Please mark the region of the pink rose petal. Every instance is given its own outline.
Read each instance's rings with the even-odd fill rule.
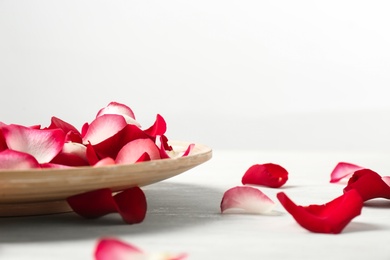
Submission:
[[[351,163],[343,162],[339,162],[335,167],[331,173],[331,178],[330,182],[332,183],[336,183],[341,181],[343,179],[351,177],[355,171],[362,169],[364,168],[362,167]]]
[[[390,176],[383,176],[382,179],[386,184],[390,186]]]
[[[148,139],[138,139],[133,141],[132,141],[125,145],[119,152],[115,160],[117,164],[124,164],[135,163],[144,153],[148,154],[151,160],[160,159],[160,152],[158,148],[154,142],[152,140]]]
[[[108,114],[97,117],[89,126],[88,129],[83,137],[83,143],[86,144],[90,143],[93,145],[97,144],[111,137],[116,134],[124,128],[125,128],[127,124],[125,120],[122,116],[118,115],[111,114]]]
[[[12,170],[16,169],[18,170],[27,169],[40,168],[40,166],[38,162],[32,155],[22,152],[14,151],[15,150],[5,149],[7,150],[0,151],[0,169],[5,170],[3,169]]]
[[[135,116],[131,108],[123,104],[116,102],[110,102],[106,107],[99,110],[96,117],[99,117],[103,115],[110,114],[114,114],[123,116],[128,124],[136,125],[137,127],[141,127],[139,123],[135,120]]]
[[[185,254],[172,255],[164,253],[158,254],[148,254],[142,251],[134,245],[126,243],[114,238],[103,238],[98,241],[95,251],[94,255],[96,260],[128,260],[132,259],[145,260],[182,260],[186,259],[187,255]]]
[[[256,164],[250,167],[245,173],[242,178],[242,184],[246,185],[247,184],[261,185],[273,188],[278,188],[282,186],[287,182],[288,178],[288,173],[286,169],[279,165],[271,163],[264,164]]]
[[[128,124],[120,131],[111,137],[97,144],[93,145],[94,150],[96,154],[97,154],[99,158],[103,158],[107,157],[116,158],[119,151],[128,143],[133,140],[140,139],[149,138],[147,134],[146,134],[139,128],[137,126]]]
[[[383,198],[390,199],[390,187],[383,179],[379,174],[369,169],[363,169],[355,172],[349,180],[347,185],[344,189],[344,192],[347,192],[351,190],[356,190],[361,196],[364,202],[365,201],[376,198]]]
[[[34,129],[26,127],[19,125],[8,125],[2,127],[2,129],[5,139],[8,148],[14,150],[27,153],[35,157],[39,163],[43,163],[50,162],[62,149],[64,145],[65,140],[65,136],[64,132],[60,129],[50,129],[46,130]]]
[[[243,213],[241,212],[256,214],[264,214],[269,213],[274,209],[275,203],[271,199],[258,189],[252,187],[238,186],[225,191],[220,205],[221,213]]]
[[[105,158],[100,160],[92,166],[97,167],[110,165],[114,165],[115,164],[115,160],[109,157],[107,157]]]
[[[62,150],[51,162],[52,163],[65,165],[70,166],[88,166],[89,164],[87,157],[86,150],[87,150],[86,146],[83,145],[79,143],[67,142],[66,142]]]

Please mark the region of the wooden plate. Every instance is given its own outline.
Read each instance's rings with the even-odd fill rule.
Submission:
[[[189,156],[171,159],[156,160],[133,164],[114,165],[99,167],[79,167],[64,169],[22,170],[0,171],[0,216],[15,216],[49,214],[71,211],[65,200],[67,197],[81,193],[104,188],[111,188],[114,192],[136,186],[143,186],[161,181],[179,174],[207,161],[212,157],[212,151],[209,147],[196,143],[194,149]],[[189,143],[176,141],[169,144],[177,151],[184,150],[188,147]]]

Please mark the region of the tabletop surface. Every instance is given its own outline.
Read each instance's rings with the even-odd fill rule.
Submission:
[[[365,203],[361,215],[357,217],[338,235],[312,233],[300,227],[278,202],[275,193],[283,191],[298,204],[304,205],[325,203],[342,194],[343,184],[329,184],[330,173],[336,164],[341,161],[354,163],[371,169],[384,176],[390,175],[390,162],[388,154],[371,152],[340,152],[215,150],[211,160],[182,174],[162,182],[143,187],[148,203],[148,211],[145,219],[141,224],[128,225],[123,222],[118,214],[110,214],[98,219],[90,220],[83,219],[74,213],[69,213],[41,216],[0,218],[0,259],[64,259],[81,260],[94,259],[93,254],[98,239],[105,237],[113,237],[134,245],[149,253],[169,252],[174,253],[188,253],[188,259],[305,259],[366,259],[390,259],[389,233],[390,225],[390,200],[375,199]],[[241,177],[250,166],[268,162],[280,164],[289,171],[289,180],[282,188],[276,189],[257,186],[276,203],[275,214],[269,215],[239,214],[221,214],[219,206],[224,192],[230,188],[241,185]]]

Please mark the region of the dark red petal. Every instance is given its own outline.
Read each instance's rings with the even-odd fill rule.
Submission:
[[[30,154],[36,158],[39,163],[46,163],[51,161],[62,149],[64,145],[65,141],[65,133],[60,129],[49,129],[43,130],[30,128],[19,125],[8,125],[2,127],[2,129],[5,139],[7,145],[10,149]]]
[[[138,187],[133,187],[116,194],[114,197],[117,207],[117,209],[123,219],[126,223],[131,224],[139,223],[143,221],[146,215],[147,207],[147,203],[145,195],[143,191]]]
[[[107,188],[106,189],[102,189],[88,192],[72,196],[67,198],[67,202],[74,212],[81,216],[85,218],[97,218],[117,211],[115,202],[112,196],[112,191]]]
[[[7,150],[0,151],[0,169],[25,169],[40,168],[40,166],[38,162],[32,155],[22,152],[14,151],[15,150],[5,149]]]
[[[351,177],[355,171],[362,169],[364,168],[362,167],[351,163],[343,162],[339,162],[335,167],[331,173],[331,178],[330,182],[332,183],[336,183],[342,180],[343,179]]]
[[[58,118],[53,116],[51,119],[51,123],[48,129],[62,129],[65,133],[72,132],[76,133],[77,134],[81,135],[77,128],[72,125],[71,124],[64,121]]]
[[[390,199],[390,188],[387,184],[379,174],[369,169],[363,169],[355,172],[349,180],[347,185],[344,189],[344,192],[347,192],[351,190],[356,190],[361,196],[364,202],[365,201],[375,198],[383,198]]]
[[[323,233],[329,233],[338,234],[348,225],[351,220],[360,214],[363,206],[363,200],[357,191],[351,190],[331,201],[322,205],[314,205],[304,206],[296,205],[285,193],[281,192],[276,195],[278,199],[284,207],[302,227],[312,232]]]
[[[87,159],[90,165],[94,165],[100,161],[100,159],[96,153],[94,148],[91,144],[87,144],[86,147],[86,153]],[[105,158],[107,158],[106,156]]]
[[[140,156],[136,162],[141,162],[150,161],[151,159],[148,153],[144,152],[146,153],[144,153]]]
[[[279,165],[271,163],[264,164],[256,164],[250,167],[245,173],[242,178],[242,184],[249,184],[260,185],[275,188],[279,188],[287,182],[288,178],[288,173],[286,169]]]
[[[144,131],[147,134],[152,137],[161,136],[165,134],[167,128],[166,123],[164,119],[161,115],[157,114],[156,119],[153,125]]]

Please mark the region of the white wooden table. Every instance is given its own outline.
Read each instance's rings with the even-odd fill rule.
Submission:
[[[311,233],[299,226],[277,201],[275,194],[280,191],[285,191],[298,205],[322,204],[342,194],[343,185],[329,183],[329,174],[338,161],[352,162],[376,171],[382,175],[390,175],[390,155],[381,153],[337,152],[263,151],[238,151],[215,150],[211,160],[189,171],[170,179],[144,188],[148,203],[148,210],[146,218],[140,225],[125,225],[117,214],[113,214],[94,220],[85,220],[72,213],[31,217],[0,218],[0,259],[14,260],[19,259],[40,260],[51,259],[82,260],[93,259],[93,253],[97,240],[102,237],[114,237],[135,245],[148,252],[187,252],[190,259],[366,259],[390,259],[390,201],[379,199],[373,200],[366,203],[361,215],[356,218],[338,235]],[[275,216],[249,215],[220,215],[219,204],[223,194],[228,189],[241,184],[241,178],[246,169],[254,163],[276,162],[289,170],[289,179],[285,186],[279,189],[258,187],[277,203]]]

